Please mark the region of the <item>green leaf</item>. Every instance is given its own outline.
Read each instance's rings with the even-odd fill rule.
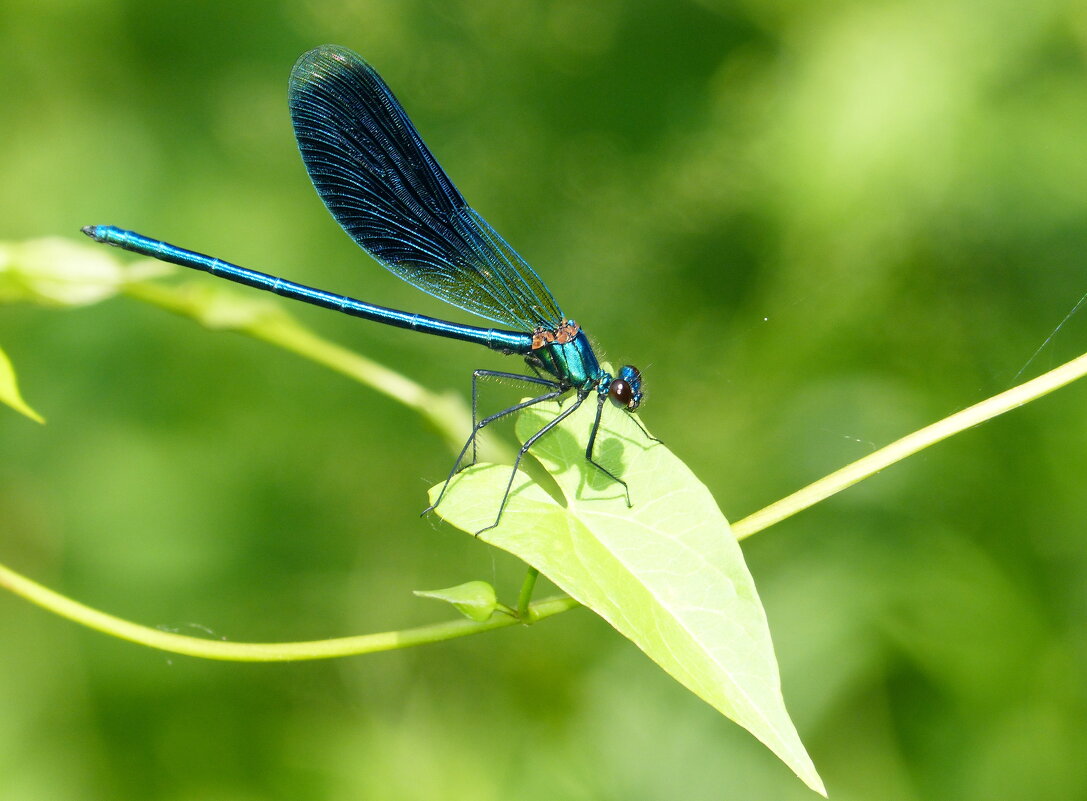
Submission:
[[[109,249],[89,241],[75,242],[59,238],[46,238],[22,242],[0,243],[0,302],[29,302],[47,306],[73,307],[94,304],[117,294],[126,282],[136,278],[165,274],[173,269],[147,259],[130,265],[122,264]]]
[[[509,466],[480,465],[458,474],[437,511],[448,522],[525,560],[579,602],[595,611],[685,686],[761,740],[811,788],[825,795],[822,783],[786,711],[767,620],[751,576],[729,526],[706,487],[663,444],[652,442],[626,414],[608,404],[595,449],[595,459],[628,482],[634,508],[627,508],[622,487],[585,462],[584,453],[597,405],[593,397],[575,414],[536,444],[531,452],[555,480],[562,495],[561,503],[525,475],[518,472],[499,527],[480,531],[493,523],[509,478]],[[558,414],[553,408],[536,407],[521,414],[516,429],[521,442]],[[432,503],[442,487],[436,486],[430,492]]]
[[[13,365],[4,351],[0,348],[0,402],[4,403],[38,423],[44,423],[45,419],[26,403],[19,391]]]
[[[419,590],[413,592],[416,596],[436,599],[450,603],[459,611],[467,617],[480,623],[489,619],[498,605],[495,589],[490,583],[480,580],[476,580],[445,589],[425,591]]]

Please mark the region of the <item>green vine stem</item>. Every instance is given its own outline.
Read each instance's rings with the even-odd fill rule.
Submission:
[[[580,605],[569,597],[554,597],[529,604],[537,573],[531,567],[519,594],[516,616],[499,613],[482,622],[462,619],[402,630],[311,642],[279,643],[236,643],[190,637],[138,625],[80,604],[0,565],[0,587],[63,617],[93,629],[154,648],[209,659],[244,661],[291,661],[371,653],[440,641],[547,618]],[[430,422],[452,448],[459,449],[470,415],[457,395],[434,393],[381,365],[315,335],[273,304],[244,301],[233,295],[210,295],[194,286],[168,286],[129,277],[117,285],[126,295],[198,320],[210,328],[233,330],[273,344],[316,362],[378,390],[413,409]],[[732,524],[736,538],[743,539],[773,525],[931,445],[1053,391],[1087,374],[1087,353],[1044,374],[917,431]]]
[[[402,630],[306,642],[276,643],[244,643],[205,639],[176,634],[132,623],[86,606],[55,592],[0,565],[0,586],[51,612],[92,629],[132,642],[165,651],[213,660],[248,662],[278,662],[323,659],[380,652],[438,642],[520,624],[522,620],[498,613],[484,622],[459,619]],[[580,606],[569,597],[553,597],[536,602],[529,607],[528,620],[534,622]]]
[[[0,586],[25,599],[70,620],[113,636],[162,650],[216,660],[260,662],[305,660],[363,654],[437,642],[546,618],[579,606],[569,597],[548,598],[527,606],[524,619],[496,613],[487,621],[456,620],[404,630],[310,642],[278,643],[234,643],[184,636],[138,625],[77,603],[0,565]],[[732,525],[738,539],[746,538],[933,444],[1051,392],[1087,374],[1087,353],[1034,379],[988,399],[907,436]],[[536,580],[531,571],[522,590],[522,601]]]
[[[834,472],[798,491],[732,524],[732,529],[738,539],[743,539],[787,518],[932,445],[1054,391],[1087,374],[1087,353],[1033,379],[987,399],[906,436]]]
[[[453,393],[435,393],[379,363],[321,337],[303,326],[277,306],[262,300],[250,301],[240,300],[234,292],[222,296],[228,300],[219,307],[209,301],[199,284],[166,285],[150,281],[134,281],[122,285],[124,294],[141,301],[199,321],[210,328],[235,331],[276,346],[326,367],[373,389],[401,403],[421,415],[442,437],[455,454],[464,442],[464,431],[471,429],[471,415],[461,397]],[[491,456],[494,460],[513,458],[508,448]]]

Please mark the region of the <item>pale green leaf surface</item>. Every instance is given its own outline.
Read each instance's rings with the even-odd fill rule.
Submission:
[[[76,242],[56,237],[20,242],[0,242],[0,302],[28,302],[48,306],[74,307],[94,304],[117,294],[126,282],[173,272],[167,265],[147,259],[131,264],[122,263],[111,249],[88,241]]]
[[[525,560],[574,598],[600,615],[681,683],[760,739],[811,788],[825,795],[824,787],[785,709],[778,670],[765,613],[739,546],[707,488],[663,445],[649,441],[628,416],[608,405],[596,446],[596,459],[628,482],[634,508],[627,508],[621,487],[584,462],[584,452],[597,404],[591,399],[565,423],[538,442],[532,452],[558,484],[564,503],[557,502],[538,484],[519,472],[499,526],[479,533],[480,538]],[[458,475],[436,512],[454,525],[472,534],[492,524],[509,477],[509,466],[482,464]],[[522,441],[558,413],[551,407],[524,411],[516,426]],[[441,486],[431,489],[432,502]]]
[[[19,390],[16,377],[12,363],[4,351],[0,348],[0,403],[4,403],[33,420],[40,423],[45,423],[44,419],[31,407],[23,399]]]
[[[498,604],[496,592],[492,584],[484,581],[475,580],[452,587],[436,590],[418,590],[413,592],[416,596],[444,601],[451,604],[468,618],[480,622],[488,620],[497,608]]]

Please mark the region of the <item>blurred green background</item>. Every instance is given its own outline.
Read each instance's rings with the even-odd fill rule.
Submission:
[[[286,109],[286,75],[300,52],[326,41],[356,48],[383,73],[462,192],[530,261],[612,361],[639,364],[650,388],[641,418],[705,480],[733,520],[906,433],[1087,350],[1087,314],[1076,315],[1016,378],[1087,286],[1087,7],[1075,0],[790,3],[783,0],[660,2],[649,0],[283,2],[2,0],[0,42],[7,66],[0,87],[0,240],[79,235],[82,224],[113,223],[281,275],[399,308],[449,315],[449,309],[379,269],[338,229],[315,196],[296,152]],[[236,640],[298,640],[397,628],[450,616],[409,592],[483,577],[511,598],[522,575],[518,564],[419,512],[450,464],[448,449],[418,417],[388,399],[287,353],[122,299],[75,311],[0,308],[0,343],[15,362],[26,398],[50,420],[45,428],[0,408],[0,561],[90,605],[145,623]],[[581,610],[526,628],[372,657],[290,666],[218,664],[164,655],[83,630],[11,597],[0,597],[0,799],[801,799],[814,797],[762,746],[675,683],[594,615]],[[932,449],[744,543],[775,634],[787,703],[833,799],[1087,799],[1087,386],[1076,385]],[[468,395],[472,367],[513,368],[498,355],[306,309],[292,310],[312,327],[438,390]]]

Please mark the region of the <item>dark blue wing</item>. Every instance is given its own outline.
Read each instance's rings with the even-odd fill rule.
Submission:
[[[554,331],[564,316],[540,277],[464,199],[427,148],[397,100],[375,70],[353,51],[329,44],[303,54],[292,70],[289,92],[290,111],[299,148],[310,177],[326,207],[352,238],[395,274],[440,299],[485,318],[528,332],[541,325]]]

